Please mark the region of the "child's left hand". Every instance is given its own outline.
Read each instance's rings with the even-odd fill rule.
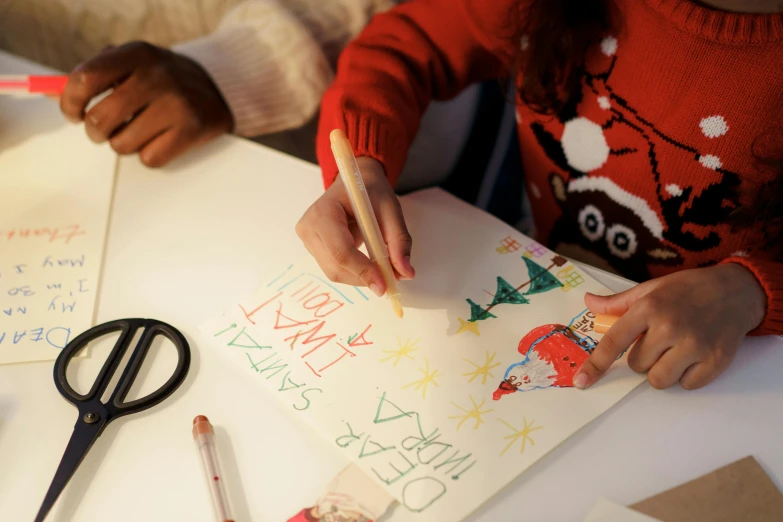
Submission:
[[[766,311],[766,294],[751,271],[738,264],[730,263],[706,268],[686,270],[648,281],[620,294],[604,297],[587,294],[584,301],[592,312],[621,316],[600,341],[594,351],[575,375],[573,383],[578,388],[586,388],[599,380],[621,353],[636,341],[628,356],[628,364],[636,372],[648,372],[648,380],[653,387],[660,389],[668,388],[679,381],[682,387],[690,390],[705,386],[721,374],[731,363],[746,334],[757,327],[763,319]]]

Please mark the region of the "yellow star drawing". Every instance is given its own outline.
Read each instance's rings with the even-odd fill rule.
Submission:
[[[393,359],[395,359],[392,366],[396,366],[403,356],[413,360],[415,359],[409,354],[420,349],[416,345],[419,339],[412,341],[409,339],[403,344],[400,338],[398,338],[399,350],[384,350],[383,353],[389,353],[390,355],[380,360],[381,363]]]
[[[439,385],[436,380],[440,372],[437,370],[430,371],[428,359],[425,356],[425,368],[418,368],[425,376],[421,379],[410,383],[401,388],[405,388],[414,385],[416,390],[422,387],[422,394],[423,398],[426,398],[426,392],[430,383],[437,387]]]
[[[472,396],[469,396],[473,406],[473,410],[468,410],[460,406],[452,401],[451,403],[457,408],[465,413],[465,415],[450,416],[451,419],[461,419],[457,425],[457,430],[459,430],[464,422],[471,418],[475,420],[474,430],[478,428],[478,426],[484,423],[484,421],[481,416],[495,410],[491,409],[485,410],[480,409],[484,406],[486,399],[482,400],[478,406]]]
[[[477,321],[465,321],[459,317],[458,319],[460,326],[455,333],[459,334],[467,331],[472,331],[475,335],[480,336],[479,330],[479,326]]]
[[[489,352],[485,350],[485,361],[483,365],[478,364],[465,358],[462,359],[475,367],[475,370],[462,374],[464,376],[469,376],[470,378],[467,382],[471,382],[476,378],[480,376],[482,377],[482,384],[486,384],[487,377],[494,377],[490,370],[495,367],[500,366],[501,362],[496,362],[493,364],[495,353],[490,356]]]
[[[522,430],[518,430],[502,419],[497,419],[511,429],[514,433],[503,438],[503,439],[512,439],[499,455],[502,455],[515,443],[521,438],[522,442],[520,449],[520,453],[524,453],[526,442],[529,441],[531,445],[535,444],[530,435],[530,432],[544,428],[541,426],[533,427],[535,420],[528,424],[527,420],[523,416],[524,423],[524,427]]]

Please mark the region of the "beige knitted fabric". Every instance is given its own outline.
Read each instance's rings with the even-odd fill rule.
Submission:
[[[0,0],[0,48],[10,52],[64,71],[91,57],[108,45],[116,45],[137,39],[173,49],[196,60],[209,72],[231,109],[235,120],[235,133],[244,136],[257,136],[295,128],[309,121],[316,112],[323,92],[331,81],[335,63],[340,51],[366,24],[373,15],[394,5],[397,0]]]

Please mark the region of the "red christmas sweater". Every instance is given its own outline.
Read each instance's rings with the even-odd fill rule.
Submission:
[[[756,162],[753,146],[763,134],[776,154],[783,150],[783,141],[775,131],[783,119],[783,14],[753,15],[714,11],[688,0],[616,0],[622,15],[622,27],[587,53],[581,95],[555,116],[541,116],[518,102],[517,117],[524,173],[539,241],[565,254],[640,281],[685,269],[727,262],[741,263],[755,274],[767,293],[767,314],[756,334],[783,334],[783,264],[774,262],[762,230],[734,229],[726,223],[727,214],[742,203],[736,194],[748,193],[777,175]],[[359,156],[369,156],[381,161],[391,182],[395,183],[429,101],[450,99],[471,83],[506,77],[527,47],[526,37],[511,39],[510,16],[518,0],[415,0],[376,17],[341,56],[335,82],[324,96],[316,148],[327,187],[338,175],[327,135],[333,128],[343,128]]]

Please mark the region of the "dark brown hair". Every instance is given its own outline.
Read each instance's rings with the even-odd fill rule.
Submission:
[[[528,106],[539,113],[550,114],[556,111],[581,89],[581,71],[587,48],[598,42],[620,23],[613,0],[527,0],[522,2],[523,7],[515,14],[518,21],[518,39],[524,38],[527,44],[526,59],[521,65],[525,70],[519,90],[521,100]]]
[[[541,114],[554,114],[572,98],[580,94],[582,68],[587,49],[598,42],[609,32],[618,32],[622,23],[614,0],[521,0],[513,19],[519,22],[515,38],[526,38],[527,47],[523,63],[521,53],[518,66],[525,69],[517,89],[523,104]],[[783,152],[783,117],[776,128],[765,137],[775,136],[772,140],[760,139],[753,142],[753,153],[757,160],[756,168],[773,174],[770,182],[757,187],[752,193],[739,195],[743,203],[730,217],[730,223],[735,227],[763,227],[765,239],[763,248],[770,250],[777,260],[783,260]],[[777,143],[776,147],[756,147],[759,141]]]

